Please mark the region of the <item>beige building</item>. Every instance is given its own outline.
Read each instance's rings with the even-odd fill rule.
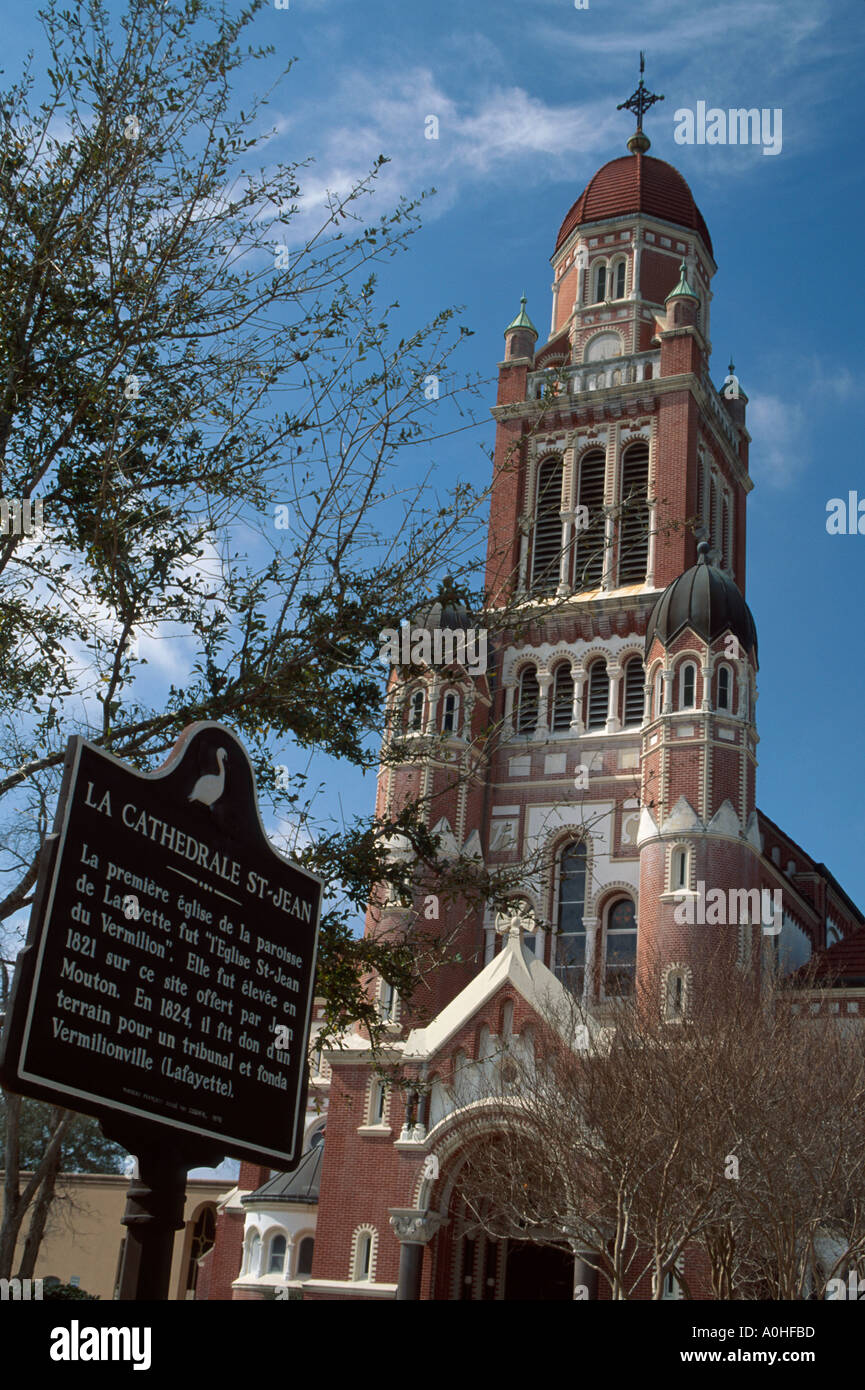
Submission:
[[[121,1223],[129,1180],[128,1176],[108,1174],[63,1174],[57,1180],[57,1191],[36,1265],[36,1278],[54,1276],[64,1283],[73,1283],[106,1302],[114,1297],[126,1229]],[[186,1185],[185,1227],[176,1233],[168,1297],[174,1301],[193,1297],[197,1272],[196,1260],[212,1246],[219,1198],[231,1187],[231,1179],[190,1179]],[[16,1258],[20,1258],[28,1220],[26,1216]],[[0,1212],[2,1208],[2,1193],[0,1189]]]

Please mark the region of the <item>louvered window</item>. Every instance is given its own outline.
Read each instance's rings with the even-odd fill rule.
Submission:
[[[563,465],[561,459],[547,459],[541,464],[538,475],[537,498],[533,545],[531,588],[534,593],[553,594],[559,585],[562,541],[561,505]]]
[[[621,499],[622,507],[619,542],[619,584],[641,583],[645,581],[648,557],[648,524],[649,512],[647,498],[649,453],[647,444],[639,443],[627,449],[623,458]]]
[[[732,562],[731,547],[730,502],[726,491],[723,496],[722,509],[722,531],[720,540],[721,562],[725,567],[729,568]]]
[[[570,664],[562,663],[555,670],[552,715],[552,730],[557,731],[570,729],[573,709],[574,684]]]
[[[598,660],[591,668],[589,679],[588,700],[588,715],[586,726],[588,730],[604,728],[608,715],[609,689],[609,680],[604,660]]]
[[[699,462],[698,483],[699,492],[698,503],[698,511],[705,538],[710,541],[711,519],[711,499],[709,466],[702,457]],[[697,539],[701,538],[698,530]]]
[[[616,266],[616,279],[615,298],[620,299],[625,297],[626,270],[626,263],[622,261]]]
[[[644,676],[643,665],[639,658],[635,657],[628,662],[625,669],[624,718],[624,727],[632,727],[641,725],[643,720],[644,704]]]
[[[599,450],[586,453],[581,462],[579,475],[578,506],[587,509],[578,514],[584,521],[588,516],[588,526],[579,530],[576,538],[574,587],[578,590],[593,589],[600,587],[603,575],[605,532],[605,520],[603,510],[605,471],[605,455]]]
[[[606,292],[606,266],[603,264],[597,267],[595,274],[595,302],[600,302],[604,301]]]
[[[538,719],[539,697],[539,687],[535,668],[526,668],[520,678],[516,727],[518,733],[529,733],[535,730]]]

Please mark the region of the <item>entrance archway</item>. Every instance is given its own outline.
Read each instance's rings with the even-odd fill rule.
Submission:
[[[508,1242],[503,1299],[507,1301],[573,1301],[574,1257],[570,1253],[554,1247],[527,1242]]]

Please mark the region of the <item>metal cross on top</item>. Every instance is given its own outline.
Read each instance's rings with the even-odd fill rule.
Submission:
[[[640,57],[640,81],[637,89],[628,100],[618,105],[617,110],[627,109],[633,112],[637,119],[637,129],[627,142],[630,150],[635,153],[644,153],[650,148],[650,141],[644,133],[642,128],[643,116],[655,103],[664,99],[663,95],[655,94],[648,91],[643,80],[643,76],[645,69],[645,56],[641,50]]]

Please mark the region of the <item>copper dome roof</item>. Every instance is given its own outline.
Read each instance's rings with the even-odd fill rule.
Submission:
[[[628,214],[641,212],[697,233],[701,236],[709,252],[713,254],[712,244],[705,221],[684,178],[671,164],[644,154],[634,153],[612,160],[597,171],[564,219],[556,243],[557,250],[577,225],[610,219]]]

